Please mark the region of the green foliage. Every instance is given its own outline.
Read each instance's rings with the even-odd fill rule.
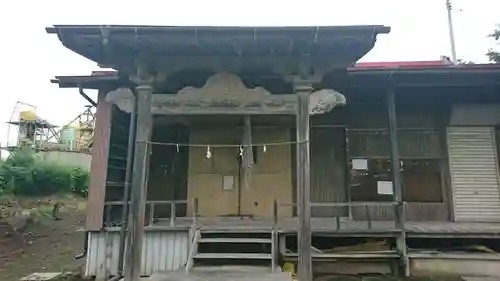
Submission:
[[[487,55],[492,62],[500,63],[500,52],[496,50],[492,49],[490,49],[487,54]],[[500,43],[500,25],[497,25],[496,29],[493,32],[489,37],[493,38],[495,41]]]
[[[0,195],[2,195],[10,192],[9,183],[10,179],[9,175],[9,171],[7,166],[3,161],[1,162],[0,163]]]
[[[88,196],[89,174],[89,173],[79,168],[74,168],[76,169],[72,169],[71,177],[72,181],[71,191],[72,193],[83,197],[87,197]]]
[[[11,194],[25,196],[44,196],[63,193],[64,194],[72,193],[81,196],[86,197],[88,193],[88,184],[89,174],[81,169],[58,165],[38,158],[34,152],[30,149],[25,149],[13,153],[7,160],[0,162],[0,195],[5,194]]]

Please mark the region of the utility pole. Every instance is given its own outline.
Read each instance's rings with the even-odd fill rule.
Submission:
[[[452,8],[451,0],[446,0],[446,4],[448,21],[449,36],[451,52],[451,59],[453,63],[453,64],[457,64],[457,58],[455,42],[454,30],[453,25],[452,12],[453,6]]]

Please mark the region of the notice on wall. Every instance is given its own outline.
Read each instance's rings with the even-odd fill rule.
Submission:
[[[367,171],[368,169],[368,160],[366,159],[352,159],[352,169],[354,170]]]
[[[234,186],[234,177],[232,176],[223,176],[223,190],[233,190]]]
[[[393,185],[392,181],[378,181],[377,184],[377,193],[383,195],[393,195]]]

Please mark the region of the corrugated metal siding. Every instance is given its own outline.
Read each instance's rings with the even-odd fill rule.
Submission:
[[[145,276],[149,276],[153,273],[159,271],[175,270],[185,265],[188,257],[189,245],[189,231],[145,231],[144,238],[142,256],[141,275]],[[85,272],[86,276],[92,276],[108,274],[109,275],[116,275],[118,271],[119,233],[117,230],[112,232],[90,232],[88,238],[89,240]]]
[[[311,202],[347,202],[347,197],[345,176],[346,174],[345,133],[343,129],[327,128],[314,128],[311,132]],[[312,215],[316,217],[333,217],[337,215],[344,216],[348,216],[347,208],[321,207],[312,208]]]
[[[448,127],[447,132],[452,191],[452,195],[454,204],[455,221],[500,221],[500,197],[498,167],[494,134],[494,129],[491,127]]]

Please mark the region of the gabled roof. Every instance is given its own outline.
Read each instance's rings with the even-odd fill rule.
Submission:
[[[330,62],[334,62],[345,67],[354,63],[373,48],[378,34],[390,33],[390,27],[376,25],[360,26],[320,26],[298,27],[215,27],[201,26],[197,27],[175,26],[139,26],[57,25],[46,29],[48,33],[57,34],[60,41],[68,48],[81,55],[106,67],[118,68],[136,63],[138,58],[143,59],[147,57],[174,59],[178,60],[192,57],[196,59],[225,58],[249,58],[262,57],[266,58],[291,57],[298,60],[306,57],[319,63],[326,59]]]

